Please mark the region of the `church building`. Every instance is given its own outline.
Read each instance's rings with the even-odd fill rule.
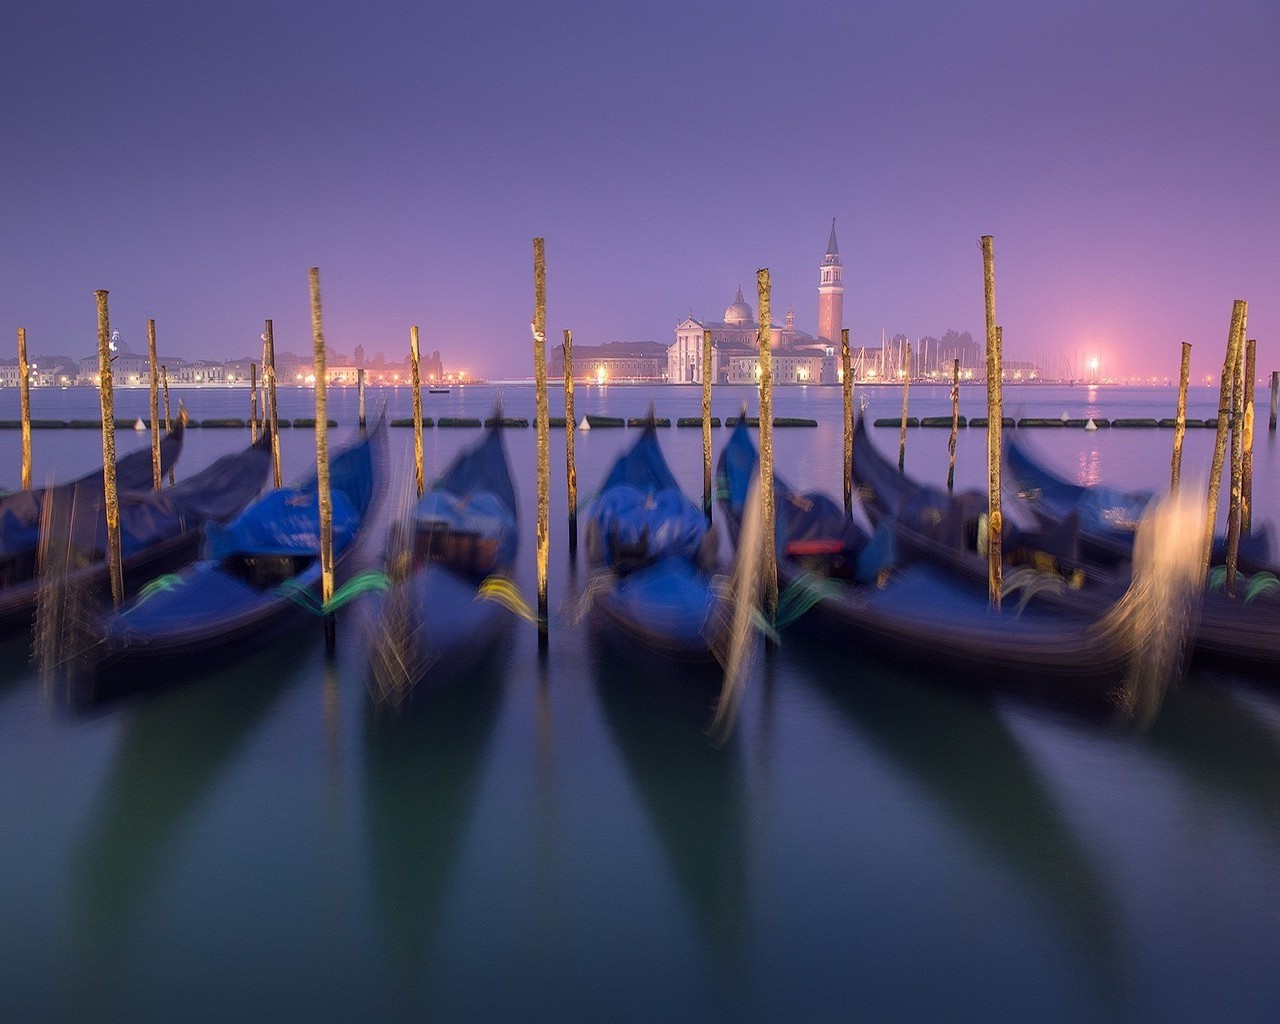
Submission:
[[[833,221],[828,247],[820,266],[818,333],[817,338],[796,328],[794,310],[788,309],[784,325],[769,324],[773,379],[780,384],[837,383],[837,354],[843,323],[843,268],[838,249]],[[708,330],[712,333],[711,374],[712,382],[746,384],[758,380],[758,329],[753,310],[739,288],[734,301],[727,308],[721,321],[696,319],[692,313],[675,327],[675,342],[667,348],[668,383],[701,383],[703,379],[703,333]]]

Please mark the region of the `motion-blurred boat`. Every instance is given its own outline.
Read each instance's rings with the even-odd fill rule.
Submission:
[[[481,588],[510,587],[518,546],[517,503],[499,415],[479,444],[461,453],[413,507],[407,522],[392,528],[385,566],[392,588],[372,611],[371,659],[373,692],[376,701],[398,705],[411,696],[441,690],[465,676],[491,650],[512,614],[501,602],[481,599]]]
[[[661,452],[652,414],[638,441],[614,463],[588,513],[586,524],[587,559],[593,573],[589,586],[593,627],[606,639],[647,658],[711,664],[724,639],[729,619],[721,586],[713,579],[716,544],[703,513],[681,490]]]
[[[900,557],[894,522],[885,520],[870,534],[830,498],[818,492],[798,494],[775,476],[776,548],[780,611],[792,614],[843,651],[909,668],[937,681],[981,691],[1009,692],[1038,702],[1094,713],[1128,712],[1136,706],[1146,707],[1146,696],[1132,690],[1147,675],[1134,671],[1133,655],[1139,646],[1133,627],[1146,620],[1116,607],[1093,619],[1030,606],[1018,614],[990,610],[987,591],[933,561]],[[719,459],[719,492],[726,517],[736,526],[743,522],[748,486],[759,459],[741,418]],[[1174,650],[1168,661],[1175,662],[1181,639],[1175,630],[1169,634]]]
[[[269,491],[225,525],[208,524],[205,558],[178,573],[158,580],[121,609],[100,620],[98,639],[82,669],[74,674],[70,696],[74,704],[90,702],[161,683],[240,658],[282,636],[293,624],[320,610],[321,574],[317,475],[314,470],[292,486]],[[332,459],[329,471],[332,508],[332,547],[336,572],[343,572],[367,527],[383,478],[386,437],[385,416],[372,431],[364,432]],[[259,450],[268,455],[260,471],[266,475],[270,451],[259,442]]]

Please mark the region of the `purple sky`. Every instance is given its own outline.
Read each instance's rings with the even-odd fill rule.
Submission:
[[[980,234],[996,236],[998,310],[1008,356],[1097,352],[1114,372],[1176,374],[1181,340],[1193,341],[1196,377],[1219,370],[1233,298],[1248,298],[1261,371],[1279,365],[1280,6],[1273,0],[814,2],[373,2],[66,3],[59,0],[8,0],[0,14],[0,118],[3,246],[0,250],[0,355],[12,356],[14,328],[26,325],[33,351],[89,355],[95,342],[94,288],[110,288],[112,318],[131,347],[145,347],[145,318],[156,317],[162,353],[229,358],[254,350],[264,317],[274,317],[278,348],[304,351],[310,346],[307,267],[321,267],[327,340],[333,347],[406,352],[410,322],[447,363],[496,377],[531,375],[532,236],[547,237],[550,330],[573,328],[576,341],[673,340],[672,327],[687,312],[718,318],[740,283],[753,301],[755,268],[771,267],[777,316],[793,304],[800,328],[815,331],[817,269],[834,215],[846,268],[845,319],[856,345],[878,343],[882,326],[911,335],[983,329]]]

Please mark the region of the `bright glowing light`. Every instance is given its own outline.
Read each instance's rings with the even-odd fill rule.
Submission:
[[[599,386],[605,386],[607,379],[607,371],[603,365],[598,365],[596,372],[596,381]]]

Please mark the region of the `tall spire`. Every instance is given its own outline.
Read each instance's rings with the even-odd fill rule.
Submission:
[[[830,256],[839,254],[835,230],[835,219],[833,216],[832,224],[826,255]]]

